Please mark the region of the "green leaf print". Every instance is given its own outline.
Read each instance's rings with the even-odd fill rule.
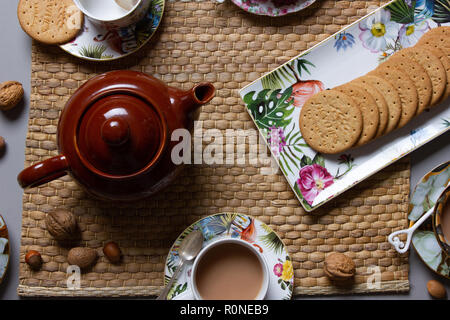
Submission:
[[[268,89],[280,89],[287,85],[284,83],[289,84],[296,80],[294,75],[292,74],[291,70],[292,69],[287,66],[289,65],[284,65],[279,68],[268,74],[264,77],[261,80],[261,81],[263,88]]]
[[[387,9],[390,11],[391,15],[391,20],[398,23],[403,24],[407,24],[412,23],[414,22],[415,8],[416,1],[411,1],[411,6],[410,6],[403,0],[399,0],[394,2],[387,6]]]
[[[312,162],[313,164],[317,164],[324,168],[325,168],[325,161],[323,157],[320,153],[317,153],[313,159]]]
[[[293,284],[291,283],[290,282],[288,287],[291,292],[293,289]]]
[[[272,72],[263,77],[261,81],[263,88],[268,89],[280,89],[284,87],[292,85],[293,83],[297,83],[302,82],[300,77],[303,77],[305,72],[311,76],[311,73],[308,67],[316,67],[314,64],[307,60],[302,58],[296,58],[298,59],[289,62],[283,65]]]
[[[313,161],[309,156],[305,155],[301,158],[301,163],[300,161],[301,167],[302,167],[313,164]]]
[[[450,119],[441,119],[443,120],[443,124],[445,128],[446,128],[450,127]]]
[[[434,12],[432,18],[432,20],[439,24],[450,22],[450,0],[435,0],[434,7]]]
[[[302,143],[303,138],[301,135],[300,130],[296,129],[295,123],[286,136],[285,141],[286,143],[280,152],[279,163],[285,173],[287,170],[292,173],[297,174],[300,167],[300,159],[304,153],[301,147],[307,147],[306,143]]]
[[[187,287],[187,282],[183,284],[179,284],[177,285],[172,287],[168,294],[168,299],[170,300],[177,296],[185,291],[186,291]]]
[[[274,231],[272,231],[264,235],[260,236],[260,240],[271,250],[276,254],[278,254],[282,253],[283,249],[283,244],[281,240],[276,234]]]
[[[317,67],[314,64],[305,59],[298,59],[297,62],[297,68],[299,76],[302,77],[302,71],[306,71],[309,74],[311,74],[309,70],[308,69],[308,65],[313,67]]]
[[[305,209],[310,210],[312,208],[310,204],[305,200],[301,192],[301,191],[298,186],[297,182],[296,181],[293,188],[294,190],[301,200],[305,208]]]
[[[254,98],[255,91],[250,92],[245,95],[243,99],[247,106],[258,127],[261,129],[266,130],[274,126],[284,128],[288,126],[292,120],[291,116],[294,110],[291,97],[292,91],[291,87],[282,92],[280,88],[275,90],[265,89],[261,90]]]
[[[79,51],[79,53],[83,56],[96,59],[106,59],[113,58],[113,56],[111,55],[104,55],[104,53],[107,49],[107,47],[101,44],[97,45],[90,45],[81,47]]]

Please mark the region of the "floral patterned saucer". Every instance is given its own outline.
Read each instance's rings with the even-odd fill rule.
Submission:
[[[282,241],[270,227],[256,219],[247,215],[235,213],[220,213],[203,218],[187,228],[178,238],[170,250],[166,261],[165,270],[165,284],[167,284],[179,263],[179,257],[177,253],[179,245],[186,235],[195,230],[200,230],[203,234],[205,242],[204,246],[219,239],[228,238],[236,238],[247,241],[257,248],[263,255],[268,265],[270,273],[269,286],[266,298],[268,300],[288,300],[292,298],[294,277],[293,266],[292,262]],[[189,278],[191,276],[192,262],[189,262],[183,270],[170,291],[168,295],[168,299],[178,299],[182,300],[193,299]]]
[[[416,186],[411,197],[408,217],[411,228],[417,220],[434,205],[450,180],[450,161],[449,161],[435,168],[424,176]],[[412,243],[421,260],[432,270],[439,275],[443,276],[450,279],[450,257],[444,253],[439,244],[433,231],[432,220],[430,216],[414,233],[412,239]]]
[[[128,27],[122,28],[115,30],[108,30],[99,26],[95,25],[87,19],[84,19],[84,25],[82,29],[75,39],[65,44],[60,46],[66,52],[82,59],[93,61],[107,61],[119,59],[129,55],[135,52],[144,46],[151,38],[160,24],[164,10],[165,0],[153,0],[147,13],[143,19],[137,23]]]
[[[6,224],[2,216],[0,214],[0,283],[2,282],[7,269],[9,264],[9,247],[8,232]]]
[[[233,0],[231,1],[247,12],[259,15],[271,16],[273,17],[282,16],[290,13],[297,12],[313,4],[317,0]]]

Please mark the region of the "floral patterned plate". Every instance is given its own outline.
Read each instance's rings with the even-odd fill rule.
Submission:
[[[137,23],[128,27],[115,30],[109,30],[95,25],[87,19],[84,19],[84,25],[82,29],[75,39],[70,42],[59,46],[65,51],[75,56],[86,60],[95,61],[107,61],[114,60],[125,57],[135,52],[141,48],[148,42],[155,32],[159,25],[164,11],[165,0],[153,0],[145,17]]]
[[[425,32],[439,25],[450,25],[450,12],[447,0],[425,1],[395,0],[378,9],[245,87],[239,92],[250,115],[261,133],[285,177],[306,211],[312,211],[343,192],[450,129],[450,116],[449,99],[417,117],[406,126],[377,139],[366,145],[338,155],[321,155],[308,146],[302,137],[299,127],[299,116],[301,108],[307,99],[317,92],[343,84],[367,73],[375,68],[388,57],[402,48],[414,45]]]
[[[247,12],[259,15],[263,15],[270,16],[274,17],[281,16],[291,13],[300,11],[314,3],[317,0],[274,0],[276,1],[268,0],[233,0],[231,1]]]
[[[235,213],[220,213],[203,218],[187,228],[178,238],[170,250],[166,261],[165,270],[165,284],[167,284],[179,263],[179,257],[177,253],[179,245],[186,235],[195,230],[200,230],[203,234],[205,242],[204,246],[219,239],[228,238],[236,238],[244,240],[250,243],[258,249],[264,257],[269,267],[270,274],[269,287],[266,298],[268,300],[288,300],[292,297],[294,277],[292,262],[282,241],[270,227],[256,219],[247,215]],[[190,286],[189,278],[191,275],[192,261],[185,266],[168,295],[168,299],[178,299],[182,300],[193,299],[193,295]]]
[[[411,196],[408,219],[410,220],[410,227],[412,227],[417,220],[434,205],[450,180],[450,161],[449,161],[435,168],[424,176],[416,186]],[[430,216],[414,233],[412,239],[412,243],[421,260],[432,270],[436,273],[450,279],[450,257],[444,252],[439,244],[433,231],[432,220]]]
[[[0,214],[0,283],[2,282],[7,269],[9,264],[9,243],[8,232],[6,224],[2,216]]]

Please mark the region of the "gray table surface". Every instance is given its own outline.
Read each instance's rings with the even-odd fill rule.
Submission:
[[[21,229],[22,191],[16,181],[17,174],[23,169],[28,116],[31,72],[31,40],[21,29],[17,19],[16,12],[18,0],[9,0],[0,2],[0,82],[8,80],[16,80],[23,83],[26,94],[24,101],[20,106],[9,112],[0,112],[0,135],[7,140],[7,149],[0,161],[0,213],[5,219],[8,227],[10,238],[11,258],[9,267],[4,280],[0,287],[0,299],[19,299],[17,294]],[[408,294],[394,295],[371,295],[320,297],[315,298],[320,299],[430,299],[426,289],[427,280],[434,279],[439,280],[445,284],[450,295],[450,281],[436,275],[425,266],[418,257],[414,250],[410,250],[410,290]],[[417,183],[422,176],[437,165],[450,159],[450,131],[412,153],[411,158],[412,165],[411,174],[411,189]]]

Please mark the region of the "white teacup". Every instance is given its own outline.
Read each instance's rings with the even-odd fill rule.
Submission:
[[[199,267],[200,264],[207,253],[221,245],[226,244],[236,244],[244,247],[252,252],[257,258],[261,267],[262,273],[262,282],[257,284],[260,285],[260,289],[254,299],[255,300],[263,300],[267,293],[269,285],[269,270],[266,262],[262,254],[253,246],[249,243],[243,240],[237,239],[228,238],[224,239],[221,239],[213,242],[204,247],[195,260],[191,271],[191,275],[190,279],[192,291],[193,295],[196,300],[204,300],[199,291],[196,279],[197,279]]]
[[[75,5],[77,6],[90,21],[97,25],[105,28],[109,30],[128,26],[138,22],[143,18],[148,10],[152,0],[136,0],[134,5],[128,10],[116,3],[116,0],[74,0]]]

